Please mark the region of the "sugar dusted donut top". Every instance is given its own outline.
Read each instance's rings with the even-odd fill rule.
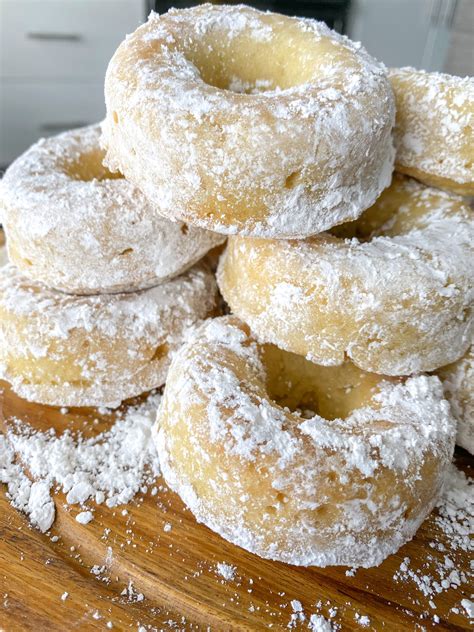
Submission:
[[[429,72],[408,68],[392,69],[388,73],[396,96],[397,115],[394,136],[396,151],[396,168],[410,175],[424,180],[428,184],[444,186],[460,193],[474,194],[474,77],[463,78],[435,72]],[[456,184],[461,187],[457,191]]]
[[[103,152],[99,147],[100,126],[93,125],[39,141],[9,167],[0,185],[0,206],[7,235],[10,258],[28,277],[60,290],[77,294],[128,291],[149,287],[181,273],[205,255],[207,251],[224,240],[220,235],[162,218],[159,213],[131,183],[117,174],[112,174],[102,165]]]
[[[413,535],[436,501],[454,446],[454,424],[438,378],[421,376],[391,382],[380,376],[369,403],[350,412],[346,418],[327,419],[317,414],[307,417],[275,402],[268,393],[268,369],[262,361],[262,349],[248,333],[248,328],[232,316],[208,321],[196,332],[195,339],[182,346],[172,364],[158,416],[156,437],[164,479],[181,497],[198,519],[230,541],[261,556],[299,565],[354,565],[366,567],[378,565]],[[288,499],[289,512],[278,506],[278,497]],[[265,516],[271,493],[275,510]]]
[[[260,12],[249,7],[206,4],[180,11],[172,10],[162,16],[152,13],[149,20],[119,46],[108,67],[105,83],[107,114],[103,127],[107,166],[123,173],[151,199],[161,200],[161,213],[227,234],[240,233],[268,238],[297,237],[313,234],[358,216],[390,182],[394,154],[390,132],[394,121],[393,94],[384,69],[363,48],[316,21]]]

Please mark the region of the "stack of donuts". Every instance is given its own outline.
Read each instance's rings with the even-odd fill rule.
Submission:
[[[24,398],[60,405],[92,405],[123,400],[166,381],[154,435],[164,477],[200,521],[230,541],[260,556],[300,565],[375,566],[411,538],[437,501],[453,453],[456,431],[460,445],[474,452],[473,372],[474,216],[465,196],[474,195],[474,81],[408,69],[388,71],[357,44],[314,21],[261,12],[244,6],[205,5],[154,15],[120,45],[109,65],[105,80],[106,118],[102,125],[41,141],[13,164],[3,179],[1,201],[11,263],[0,271],[0,372]],[[215,318],[218,301],[209,263],[193,264],[228,238],[217,268],[217,284],[228,307],[224,316]]]
[[[208,251],[223,241],[221,235],[162,218],[139,190],[119,174],[112,174],[102,163],[104,151],[100,148],[100,125],[95,125],[39,141],[9,167],[1,183],[0,203],[10,263],[0,269],[0,374],[22,398],[41,403],[65,407],[78,406],[118,406],[121,402],[164,384],[172,353],[181,343],[188,329],[216,311],[217,291],[214,275],[208,264],[200,261]]]

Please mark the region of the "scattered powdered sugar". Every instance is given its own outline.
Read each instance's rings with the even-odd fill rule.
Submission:
[[[135,588],[132,580],[129,580],[127,587],[122,590],[121,593],[122,596],[126,597],[129,602],[141,602],[145,599],[143,593],[137,591]]]
[[[93,513],[90,511],[85,511],[78,513],[75,519],[81,524],[85,525],[92,521],[93,517]]]
[[[158,458],[150,435],[156,411],[161,395],[156,394],[148,397],[145,402],[117,415],[117,419],[110,429],[92,438],[87,439],[67,431],[60,435],[53,430],[46,432],[35,431],[19,422],[9,429],[7,436],[0,436],[0,480],[8,485],[8,491],[12,504],[29,515],[31,522],[43,532],[49,529],[54,519],[54,505],[51,494],[56,485],[66,494],[66,502],[71,505],[78,504],[82,506],[89,501],[113,507],[127,503],[145,486],[152,483],[160,473]],[[86,524],[94,518],[91,509],[85,508],[75,517],[80,523]],[[31,483],[20,465],[15,463],[15,454],[36,482]]]
[[[474,550],[474,543],[471,539],[474,526],[474,480],[468,477],[453,465],[447,474],[443,496],[438,504],[438,514],[435,520],[436,525],[449,537],[450,545],[454,550],[469,551]]]
[[[334,625],[323,616],[318,614],[311,614],[308,619],[302,604],[299,600],[294,599],[289,603],[293,611],[290,616],[290,620],[287,625],[287,629],[300,628],[302,625],[307,628],[312,632],[333,632],[339,628],[339,625]]]
[[[331,632],[336,629],[329,621],[322,616],[315,614],[310,615],[309,623],[308,627],[311,632]]]
[[[472,601],[468,599],[464,599],[462,600],[461,601],[461,605],[464,609],[466,612],[468,617],[472,619],[474,619],[474,601]]]
[[[48,433],[20,433],[21,456],[28,454],[34,464],[40,450],[46,450],[45,461],[50,464],[54,447],[58,450],[57,460],[71,458],[81,471],[69,491],[71,501],[80,502],[89,494],[115,498],[111,482],[112,472],[123,475],[128,464],[133,489],[138,490],[158,474],[158,464],[152,449],[141,465],[133,468],[139,448],[127,445],[134,427],[145,440],[138,440],[139,445],[149,445],[149,430],[153,422],[153,412],[160,396],[154,396],[150,401],[129,411],[115,424],[119,427],[103,433],[94,440],[77,442],[75,450]],[[453,465],[447,473],[445,489],[432,519],[442,533],[444,545],[440,540],[429,542],[434,551],[443,553],[442,559],[429,555],[426,562],[434,571],[411,567],[408,557],[403,561],[394,578],[395,582],[409,584],[435,607],[436,596],[449,589],[467,587],[472,580],[471,576],[456,567],[456,552],[472,552],[470,536],[472,532],[474,503],[473,482]],[[26,477],[22,468],[16,463],[11,441],[15,442],[17,430],[7,436],[0,435],[0,481],[7,484],[10,500],[16,508],[25,512],[33,524],[45,532],[49,528],[54,517],[54,505],[50,494],[53,486],[50,479],[31,483]],[[289,604],[292,611],[287,625],[288,629],[306,628],[314,632],[331,632],[340,628],[337,609],[329,602],[305,608],[299,599],[293,598]],[[237,567],[224,561],[216,565],[216,574],[226,581],[235,581]],[[472,618],[474,603],[468,598],[463,598],[454,612]],[[130,584],[121,593],[131,602],[142,601],[145,597]],[[364,628],[370,626],[370,618],[355,611],[354,624]],[[95,441],[110,458],[98,459],[94,451]],[[36,444],[29,451],[22,442],[28,438]],[[94,567],[91,572],[99,576],[104,567]],[[91,475],[92,463],[97,459],[97,471]],[[123,499],[132,499],[133,491],[129,489]],[[106,565],[111,561],[112,550],[109,546]],[[43,435],[44,442],[35,443],[38,435]],[[63,445],[67,446],[67,454],[61,454]],[[90,510],[85,509],[81,514],[93,514]],[[63,593],[61,600],[66,600],[69,594]],[[104,462],[108,463],[101,478]],[[348,613],[344,607],[338,614]],[[119,486],[126,485],[123,478]],[[142,422],[146,418],[145,429]]]
[[[222,576],[226,581],[232,581],[235,579],[236,571],[237,570],[235,566],[228,564],[224,562],[219,562],[216,566],[218,574]]]
[[[433,550],[434,554],[428,554],[421,569],[412,567],[410,558],[406,557],[393,577],[395,582],[412,583],[424,597],[429,598],[431,609],[436,607],[434,600],[436,596],[450,589],[458,589],[463,586],[470,586],[474,578],[472,571],[465,572],[456,566],[456,552],[468,553],[471,557],[474,550],[472,538],[474,527],[474,479],[469,478],[452,464],[447,474],[443,493],[437,505],[433,520],[435,525],[441,532],[448,542],[448,547],[438,541],[432,541],[428,544]]]
[[[7,495],[13,507],[27,514],[30,522],[44,532],[50,528],[54,520],[55,514],[55,507],[49,493],[49,486],[40,481],[33,483],[28,479],[20,465],[16,463],[14,450],[5,436],[0,434],[0,482],[7,486]]]

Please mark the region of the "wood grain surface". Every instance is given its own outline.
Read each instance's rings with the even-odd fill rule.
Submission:
[[[127,506],[110,509],[102,505],[96,507],[93,521],[84,526],[75,520],[78,508],[66,504],[61,492],[55,496],[57,518],[50,533],[43,535],[29,526],[26,518],[10,507],[4,493],[0,494],[0,630],[113,630],[144,629],[280,630],[295,629],[308,630],[312,613],[323,615],[344,630],[467,630],[471,628],[459,601],[470,596],[468,586],[447,590],[433,597],[424,597],[414,582],[393,580],[405,556],[410,558],[410,569],[436,576],[436,560],[449,553],[458,569],[468,571],[469,563],[465,552],[449,550],[449,541],[431,517],[424,522],[415,539],[377,568],[357,571],[354,576],[346,576],[346,568],[299,568],[261,559],[228,543],[196,521],[179,499],[158,479],[159,493],[140,495]],[[56,408],[27,403],[17,397],[3,384],[1,410],[3,430],[9,427],[14,417],[40,430],[53,427],[59,434],[66,429],[97,433],[114,423],[114,415],[101,416],[95,410],[73,409],[65,416]],[[472,475],[473,459],[461,450],[456,457],[458,467]],[[235,578],[226,581],[216,567],[221,561],[235,567]],[[431,546],[433,542],[444,544],[446,550],[440,553]],[[295,613],[295,602],[300,602],[304,617]],[[362,627],[360,617],[368,616],[368,623]],[[94,426],[90,423],[93,418],[100,420]],[[126,591],[130,581],[133,590]]]

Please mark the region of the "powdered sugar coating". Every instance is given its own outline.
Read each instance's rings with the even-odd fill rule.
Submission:
[[[302,237],[316,233],[360,215],[389,183],[394,159],[391,132],[394,121],[394,98],[384,69],[359,46],[317,21],[261,12],[246,6],[219,6],[207,4],[185,10],[171,10],[163,16],[152,13],[147,22],[121,44],[109,64],[105,81],[107,116],[103,126],[103,144],[107,151],[106,164],[113,170],[120,170],[152,200],[159,200],[161,214],[226,234],[244,234],[269,238]]]
[[[396,151],[396,169],[414,177],[430,185],[448,189],[463,195],[474,195],[474,77],[463,78],[435,72],[430,73],[412,68],[390,69],[389,75],[395,95],[397,112],[394,136]]]
[[[94,125],[38,141],[9,167],[0,185],[0,204],[11,260],[24,274],[53,288],[76,294],[130,291],[152,286],[178,275],[198,261],[210,249],[223,241],[221,235],[161,218],[158,212],[132,184],[123,178],[114,178],[101,163],[103,153],[99,146],[100,126]]]
[[[165,380],[171,355],[180,344],[187,329],[208,316],[216,307],[216,287],[214,277],[206,267],[200,264],[181,276],[150,289],[135,293],[119,294],[106,294],[85,297],[66,295],[26,279],[10,264],[0,270],[0,376],[9,382],[18,395],[32,401],[61,406],[116,406],[122,401],[162,385]]]
[[[445,390],[446,396],[451,405],[453,414],[457,421],[457,432],[456,443],[474,455],[474,346],[471,345],[464,357],[448,366],[439,370],[437,374],[442,381]]]
[[[55,515],[55,505],[49,494],[49,487],[42,481],[31,482],[24,472],[22,466],[17,462],[16,455],[6,436],[0,433],[0,482],[7,485],[6,494],[13,507],[27,514],[31,523],[43,532],[48,531],[54,521]]]
[[[405,375],[434,370],[460,358],[471,344],[474,325],[474,214],[462,198],[423,185],[403,176],[397,176],[373,207],[354,224],[340,227],[334,235],[323,234],[304,241],[277,241],[231,238],[221,259],[217,276],[220,289],[233,312],[248,324],[259,340],[305,356],[319,364],[341,364],[347,357],[364,370],[387,375]],[[360,226],[363,230],[361,240],[342,236],[357,234]]]
[[[195,340],[182,346],[172,364],[157,420],[156,440],[162,472],[168,485],[178,493],[197,518],[226,539],[260,556],[299,565],[344,565],[370,567],[378,564],[411,538],[436,502],[454,447],[455,425],[437,377],[420,376],[401,381],[386,381],[381,377],[368,405],[355,410],[344,419],[325,419],[316,414],[309,419],[280,406],[268,396],[265,384],[266,374],[260,347],[236,318],[226,317],[208,321],[196,334]]]

